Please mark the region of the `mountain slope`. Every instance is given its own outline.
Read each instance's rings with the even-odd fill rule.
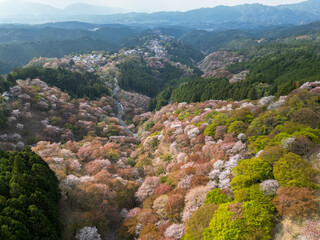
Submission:
[[[15,1],[6,1],[0,2],[0,16],[9,16],[30,15],[35,15],[33,16],[42,15],[47,15],[47,14],[51,15],[58,14],[60,10],[56,8],[52,7],[48,5],[36,3],[27,2],[22,0],[19,0]]]
[[[13,16],[17,16],[21,15],[28,16],[45,16],[47,15],[52,16],[56,15],[61,16],[92,15],[111,14],[127,12],[125,10],[116,8],[112,8],[87,4],[74,4],[70,5],[63,9],[53,7],[45,4],[35,3],[30,2],[21,0],[15,1],[6,1],[0,2],[0,17]]]
[[[308,221],[318,210],[317,203],[319,167],[315,164],[318,160],[320,132],[318,128],[319,119],[319,83],[309,83],[276,101],[274,97],[268,97],[252,102],[248,101],[234,102],[211,100],[199,103],[176,103],[168,105],[153,114],[140,128],[141,145],[131,156],[137,162],[136,167],[145,173],[145,180],[136,193],[138,207],[130,210],[120,229],[121,239],[182,239],[186,240],[205,239],[239,239],[239,235],[246,239],[258,239],[269,240],[274,239],[273,232],[281,240],[291,239],[292,234],[303,237],[311,233],[312,225],[319,226],[319,220]],[[272,218],[276,215],[281,215],[281,218]],[[285,229],[280,227],[286,223]],[[131,231],[136,228],[140,231]],[[311,141],[311,131],[313,136]]]
[[[256,27],[262,25],[300,24],[304,22],[310,22],[320,18],[312,13],[289,10],[290,9],[267,6],[259,4],[246,4],[232,7],[224,6],[218,6],[214,8],[205,8],[184,12],[158,12],[149,14],[143,13],[139,13],[121,14],[106,16],[100,19],[105,22],[114,23],[146,24],[155,26],[166,25],[172,25],[187,26],[193,28],[198,28],[217,29],[225,27],[223,26],[233,25],[237,26],[246,23],[246,28],[251,25]]]
[[[297,5],[287,5],[276,7],[257,4],[247,4],[230,7],[228,6],[219,6],[212,8],[205,8],[193,10],[185,12],[169,12],[141,13],[123,13],[125,10],[84,4],[78,4],[72,5],[64,9],[57,9],[44,5],[25,2],[20,0],[21,4],[13,4],[9,2],[4,2],[0,3],[0,22],[33,22],[70,21],[83,21],[99,23],[110,23],[135,24],[151,26],[175,25],[201,29],[226,29],[249,28],[256,28],[262,26],[273,26],[287,24],[291,24],[298,25],[304,23],[308,23],[320,19],[320,6],[315,0],[311,0]],[[15,16],[10,18],[7,16]]]
[[[121,9],[108,7],[98,6],[87,4],[77,3],[79,4],[74,4],[70,5],[63,9],[62,14],[71,15],[96,15],[111,14],[127,12],[125,10]]]
[[[320,13],[320,2],[317,0],[310,0],[295,4],[281,5],[277,7],[282,8],[284,8],[294,10],[294,11],[309,12],[313,14],[319,15]]]

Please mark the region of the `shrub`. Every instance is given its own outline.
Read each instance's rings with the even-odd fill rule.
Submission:
[[[264,195],[260,188],[259,183],[248,188],[244,188],[234,192],[234,200],[237,202],[242,202],[255,201],[260,204],[263,208],[269,211],[270,213],[274,211],[275,209],[274,205],[272,203],[272,196],[268,196]]]
[[[295,94],[290,96],[286,99],[286,104],[288,104],[291,108],[298,109],[299,109],[305,106],[311,106],[316,103],[317,97],[312,95],[313,94],[305,89],[297,89],[299,90],[295,91]]]
[[[154,224],[159,221],[159,217],[158,216],[154,211],[150,209],[145,209],[147,210],[141,210],[138,214],[137,218],[138,222],[145,226],[149,224]]]
[[[168,238],[181,239],[182,235],[183,237],[184,231],[184,225],[182,224],[174,224],[170,226],[166,229],[166,230],[164,234],[165,237]]]
[[[267,162],[264,161],[259,158],[251,158],[253,159],[248,159],[240,161],[238,165],[232,170],[235,175],[231,182],[231,186],[233,190],[240,190],[238,189],[249,187],[254,184],[262,182],[264,180],[273,178],[273,176],[272,169],[273,171],[272,165]]]
[[[169,199],[167,195],[162,195],[155,199],[155,200],[153,204],[153,208],[156,212],[162,219],[166,217],[165,210],[165,206],[168,200]]]
[[[149,224],[144,227],[143,228],[140,235],[140,239],[143,240],[157,240],[161,238],[160,232],[158,228],[153,224]]]
[[[236,121],[234,122],[229,126],[228,131],[229,133],[233,132],[237,135],[246,131],[247,127],[245,123],[241,121]]]
[[[252,239],[267,240],[271,239],[271,233],[273,225],[272,220],[272,215],[257,202],[255,201],[250,201],[242,204],[242,205],[238,203],[234,204],[221,204],[217,211],[215,213],[210,223],[208,228],[205,229],[203,236],[203,240],[241,240]]]
[[[164,184],[162,184],[156,188],[154,192],[155,195],[158,195],[165,194],[171,191],[171,186]]]
[[[228,204],[221,204],[214,214],[212,219],[210,222],[208,227],[204,230],[203,235],[203,239],[206,240],[234,240],[239,239],[240,235],[240,231],[238,222],[232,220],[234,213],[228,210]]]
[[[60,117],[54,116],[50,119],[50,124],[53,125],[59,125],[61,123],[62,119]]]
[[[275,198],[273,202],[276,208],[281,215],[289,216],[294,217],[304,216],[308,216],[316,211],[315,191],[306,188],[290,187],[288,188],[281,188],[278,190],[278,194],[276,198]]]
[[[91,240],[100,240],[102,239],[100,233],[99,235],[98,231],[96,227],[84,227],[78,231],[75,237],[76,240],[84,240],[82,239]]]
[[[161,130],[165,127],[164,126],[161,122],[157,122],[153,127],[148,130],[152,133],[159,132],[160,134]]]
[[[230,202],[230,200],[228,196],[225,194],[223,192],[222,194],[220,189],[215,189],[209,192],[208,193],[205,202],[206,204],[211,203],[218,204]]]
[[[160,179],[160,183],[163,184],[166,182],[168,177],[166,176],[161,176]]]
[[[191,113],[189,112],[182,112],[180,113],[179,113],[178,117],[180,121],[182,121],[188,117],[189,117]]]
[[[204,229],[208,227],[211,220],[215,212],[218,208],[218,205],[211,203],[209,203],[204,205],[194,212],[188,221],[186,222],[185,227],[185,234],[183,239],[186,240],[195,240],[195,239],[199,240],[203,239],[203,233]]]
[[[155,125],[155,123],[150,121],[149,121],[147,122],[146,122],[144,127],[146,128],[143,130],[147,131]]]
[[[301,109],[300,109],[294,113],[291,119],[293,122],[307,125],[311,126],[313,128],[317,128],[319,123],[319,115],[316,113],[310,108],[303,108]]]
[[[271,141],[271,139],[264,135],[257,137],[252,143],[252,139],[256,137],[251,137],[250,139],[249,137],[251,143],[250,145],[250,149],[254,151],[256,153],[257,153],[265,148],[266,148],[266,147]]]
[[[206,128],[204,131],[204,135],[207,136],[209,136],[214,137],[215,135],[215,131],[217,126],[216,126],[212,124],[207,127]]]
[[[215,116],[219,114],[219,112],[213,111],[214,112],[210,112],[205,116],[205,120],[207,123],[212,122],[212,120]]]
[[[299,156],[293,153],[288,153],[282,158],[277,162],[275,163],[274,168],[274,174],[275,178],[279,183],[283,187],[289,187],[293,186],[302,187],[309,187],[313,188],[316,186],[314,182],[317,174],[317,171],[313,169],[311,164],[303,159]]]
[[[262,192],[266,195],[275,195],[280,186],[280,184],[275,180],[265,180],[267,181],[263,181],[260,185],[260,188]]]
[[[142,202],[148,197],[153,194],[155,189],[160,185],[160,182],[158,177],[148,177],[144,182],[141,187],[140,187],[136,193],[136,196],[139,201]]]
[[[154,200],[159,196],[153,195],[151,195],[151,196],[147,198],[147,199],[143,201],[142,208],[145,209],[152,209]]]
[[[304,136],[296,136],[291,144],[289,144],[288,149],[289,151],[299,155],[303,155],[307,154],[310,150],[310,148],[314,145],[313,142],[306,137]]]
[[[189,147],[190,143],[188,136],[189,135],[183,134],[179,135],[176,138],[176,142],[177,142],[179,147],[183,148],[185,147]]]
[[[121,155],[120,154],[119,150],[117,149],[111,149],[107,150],[104,154],[104,157],[112,161],[115,161],[119,159]]]
[[[215,131],[217,126],[221,125],[225,125],[228,118],[228,116],[226,114],[220,113],[213,117],[212,122],[204,131],[204,135],[206,136],[210,136],[214,137],[215,135]]]
[[[172,188],[176,188],[175,187],[177,184],[177,180],[171,175],[170,175],[167,177],[166,184],[172,187]]]
[[[270,147],[269,146],[265,148],[259,157],[261,159],[270,163],[270,164],[274,164],[276,162],[282,157],[283,157],[285,151],[284,150],[284,149],[278,146],[274,146]]]
[[[192,175],[196,173],[196,169],[193,167],[191,166],[184,169],[185,176],[186,175]],[[189,157],[189,161],[192,161],[193,158],[191,157],[196,155],[190,155]]]
[[[300,236],[303,237],[308,240],[316,240],[320,239],[320,221],[313,221],[307,220],[304,225],[302,229],[301,228]]]
[[[192,185],[193,187],[202,185],[206,185],[210,180],[207,176],[202,176],[194,175],[192,178]]]
[[[144,154],[140,156],[139,156],[138,160],[137,158],[136,168],[141,169],[147,166],[151,166],[152,164],[152,159],[147,155],[149,154]]]
[[[120,227],[118,232],[119,236],[119,239],[124,240],[129,239],[127,240],[132,240],[136,237],[135,230],[138,223],[136,218],[128,218],[123,221]]]
[[[230,117],[233,118],[238,121],[242,121],[247,123],[251,123],[254,118],[253,114],[251,112],[248,108],[243,108],[235,110],[230,113]]]
[[[127,164],[128,164],[132,167],[134,167],[136,164],[135,160],[130,157],[127,159]]]
[[[180,181],[177,186],[178,189],[190,189],[191,187],[193,175],[185,175]]]
[[[320,130],[318,129],[314,129],[310,127],[302,127],[298,130],[296,131],[291,134],[292,137],[303,136],[307,137],[309,139],[314,143],[320,144]]]
[[[273,216],[268,209],[263,208],[258,202],[254,201],[251,201],[243,203],[244,212],[241,219],[239,219],[241,223],[241,235],[240,239],[252,239],[267,240],[271,239],[272,232],[273,226],[272,218]]]
[[[183,221],[187,221],[190,218],[191,214],[204,204],[207,194],[210,190],[210,187],[204,186],[200,186],[190,190],[187,194],[185,198],[185,206],[183,214]]]
[[[165,206],[165,212],[167,216],[170,220],[177,221],[179,222],[181,219],[181,214],[183,210],[184,206],[184,196],[181,194],[174,194],[170,196]]]
[[[172,159],[172,155],[170,154],[165,154],[161,156],[161,160],[162,158],[165,162],[166,161],[170,162]]]
[[[277,124],[278,122],[274,112],[270,111],[264,113],[259,115],[259,117],[255,118],[251,123],[248,129],[249,133],[253,136],[268,135],[274,128]]]
[[[219,125],[221,126],[217,126],[217,128],[216,128],[214,137],[216,140],[221,139],[223,139],[224,135],[227,133],[227,129],[225,125]]]

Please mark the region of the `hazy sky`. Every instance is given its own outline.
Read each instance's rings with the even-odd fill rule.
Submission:
[[[111,7],[116,7],[125,9],[129,10],[140,11],[145,11],[180,10],[180,11],[194,9],[204,7],[213,7],[219,5],[237,5],[247,3],[261,3],[267,5],[274,5],[294,3],[301,2],[305,0],[27,0],[33,2],[48,4],[52,6],[62,8],[68,5],[75,3],[87,3],[95,5],[99,5]],[[10,1],[14,2],[15,0],[0,0],[0,1]]]

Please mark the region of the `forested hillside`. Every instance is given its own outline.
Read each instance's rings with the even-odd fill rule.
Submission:
[[[253,100],[259,98],[270,95],[278,97],[285,95],[305,82],[320,81],[320,71],[318,67],[320,63],[319,54],[320,50],[319,45],[317,40],[313,41],[310,40],[292,41],[285,43],[278,43],[264,44],[261,46],[246,48],[238,51],[239,55],[245,56],[248,60],[244,61],[226,64],[226,66],[217,70],[225,71],[232,76],[246,72],[244,79],[237,80],[231,77],[227,78],[210,78],[206,79],[197,77],[192,79],[185,79],[184,83],[180,85],[176,83],[172,85],[176,88],[170,90],[170,94],[164,94],[167,99],[163,99],[164,95],[160,96],[153,100],[153,105],[150,107],[163,106],[157,102],[167,103],[169,99],[174,102],[198,102],[213,99],[219,99],[223,100],[230,99],[236,100],[249,99]]]
[[[0,73],[7,73],[11,71],[16,68],[21,67],[26,64],[31,60],[36,57],[55,57],[59,58],[65,55],[70,54],[74,52],[86,52],[96,50],[113,50],[117,48],[115,44],[105,41],[99,40],[95,40],[88,38],[82,38],[74,40],[45,40],[33,42],[20,42],[16,43],[0,44]]]
[[[82,98],[87,97],[91,99],[99,98],[104,95],[110,95],[110,92],[104,81],[94,74],[88,72],[82,73],[73,72],[60,68],[56,69],[42,68],[35,68],[29,67],[27,68],[17,69],[8,75],[6,79],[11,79],[11,81],[21,79],[25,79],[29,78],[33,79],[35,78],[44,79],[46,83],[55,86],[68,93],[71,97],[76,98]]]
[[[0,181],[1,185],[0,196],[0,238],[9,240],[20,239],[33,240],[48,239],[57,240],[61,239],[62,227],[59,217],[58,202],[61,196],[59,188],[59,182],[53,171],[49,167],[47,163],[40,157],[29,149],[25,149],[20,152],[6,152],[0,151]]]
[[[319,189],[319,141],[320,137],[319,124],[320,120],[319,109],[319,82],[306,84],[276,101],[274,97],[263,98],[258,101],[240,101],[236,102],[212,100],[199,103],[177,103],[165,106],[151,117],[141,128],[142,143],[140,148],[132,155],[136,162],[136,167],[143,171],[147,176],[136,194],[140,206],[130,210],[120,229],[120,239],[182,239],[186,240],[203,239],[209,240],[232,239],[292,239],[292,236],[304,239],[315,239],[319,237],[318,193]]]
[[[155,71],[153,71],[151,67],[148,67],[145,61],[141,58],[133,58],[119,65],[120,74],[119,79],[119,84],[123,89],[128,90],[135,91],[146,95],[152,97],[156,95],[159,91],[159,90],[163,89],[167,82],[172,79],[177,79],[182,77],[184,73],[183,70],[179,69],[179,68],[167,63],[163,63],[163,67]]]

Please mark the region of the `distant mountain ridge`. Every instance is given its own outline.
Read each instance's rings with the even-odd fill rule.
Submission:
[[[299,25],[314,22],[320,20],[320,0],[309,0],[301,3],[275,6],[268,6],[260,4],[246,4],[235,6],[219,6],[212,8],[205,8],[197,9],[185,12],[165,12],[143,13],[129,13],[122,9],[111,8],[86,4],[74,4],[69,6],[64,9],[59,9],[42,4],[26,2],[22,0],[18,0],[19,2],[12,3],[8,1],[0,3],[0,23],[46,23],[51,22],[74,21],[88,22],[99,24],[115,24],[138,25],[151,27],[170,26],[185,26],[189,28],[212,30],[239,29],[248,28],[254,29],[264,26]]]
[[[0,2],[0,16],[4,17],[21,15],[28,16],[38,16],[53,15],[66,16],[89,15],[100,15],[121,13],[128,12],[123,9],[107,7],[93,5],[80,3],[74,4],[68,6],[63,9],[56,8],[45,4],[37,3],[33,3],[21,0],[13,1],[8,1]]]
[[[320,1],[318,0],[307,0],[309,1],[300,2],[302,3],[284,5],[279,5],[278,8],[283,8],[290,9],[296,11],[307,12],[318,15],[320,14]]]

